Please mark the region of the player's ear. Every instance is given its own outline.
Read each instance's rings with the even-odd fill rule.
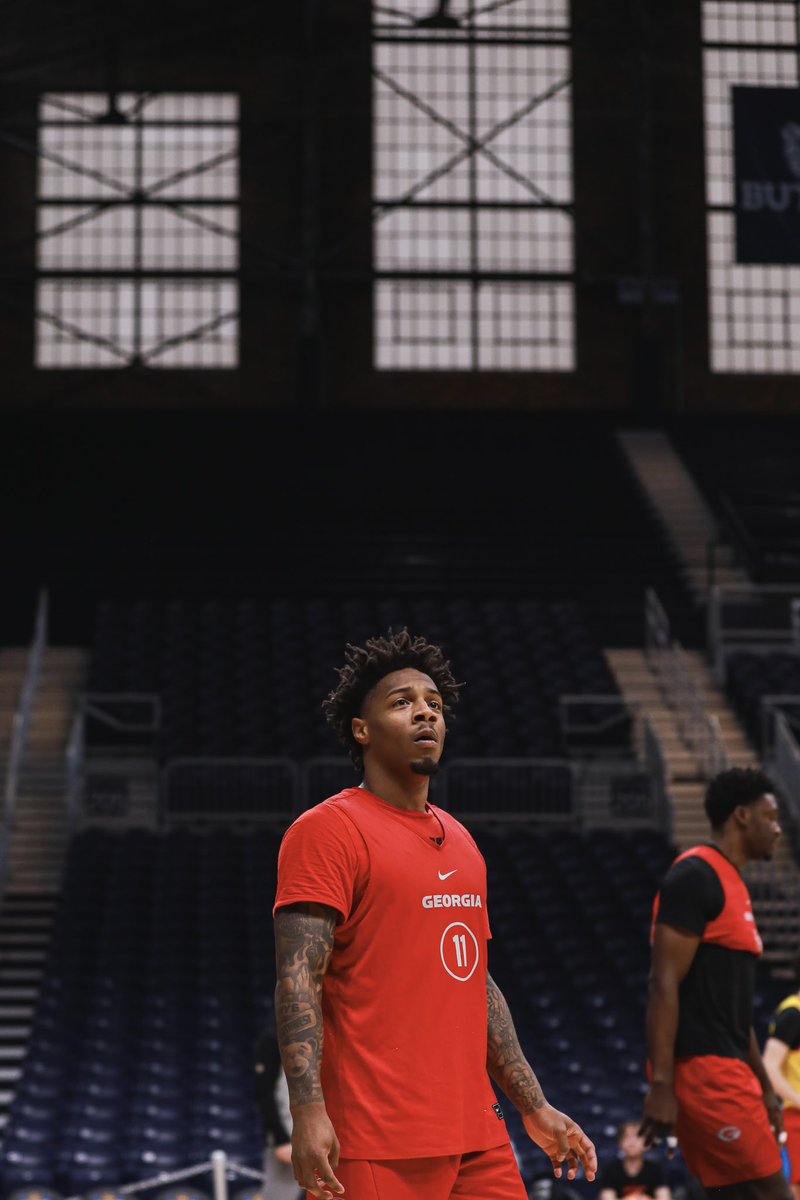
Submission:
[[[745,829],[749,825],[751,814],[751,805],[741,804],[734,809],[733,815],[736,823],[740,829]]]
[[[366,745],[369,740],[368,730],[366,721],[363,718],[357,717],[352,719],[351,726],[352,732],[355,739],[359,744]]]

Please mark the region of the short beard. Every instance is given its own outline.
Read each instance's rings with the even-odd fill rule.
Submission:
[[[431,757],[427,756],[419,760],[412,761],[410,767],[412,772],[422,776],[433,777],[439,772],[439,763]]]

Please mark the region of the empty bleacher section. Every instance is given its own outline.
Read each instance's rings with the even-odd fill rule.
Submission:
[[[798,654],[798,589],[786,583],[715,586],[709,600],[709,650],[715,678],[724,688],[755,749],[754,753],[774,781],[781,805],[781,819],[784,833],[772,862],[754,870],[754,910],[765,942],[765,957],[788,977],[790,965],[797,951],[800,916],[800,752],[797,739],[800,722],[800,658]]]
[[[18,480],[12,462],[0,486],[10,505],[23,487],[30,521],[37,529],[35,562],[20,554],[18,593],[47,579],[53,600],[54,639],[62,644],[83,645],[90,639],[92,603],[99,597],[243,596],[459,595],[577,601],[600,645],[640,645],[644,589],[655,587],[685,645],[698,645],[703,633],[674,550],[646,503],[617,442],[614,423],[587,415],[566,420],[521,413],[314,413],[312,437],[308,421],[287,415],[228,412],[220,417],[197,411],[188,422],[181,414],[140,412],[126,417],[126,438],[147,450],[142,459],[119,453],[101,416],[81,429],[80,470],[61,450],[74,442],[74,426],[54,412],[44,444],[39,425],[19,417],[13,431],[20,446],[35,445],[39,470]],[[29,601],[19,621],[27,637]]]
[[[75,828],[55,931],[0,1154],[0,1184],[6,1193],[24,1183],[81,1193],[184,1167],[220,1149],[257,1168],[261,1149],[251,1078],[254,1039],[267,1018],[274,979],[271,915],[278,839],[293,812],[350,782],[353,775],[320,712],[347,643],[402,624],[441,644],[465,684],[434,797],[470,823],[488,862],[493,935],[490,966],[509,999],[524,1044],[550,1097],[586,1125],[606,1160],[615,1153],[615,1125],[639,1113],[644,1079],[644,1018],[649,910],[660,877],[673,853],[651,759],[634,761],[637,713],[623,700],[600,646],[642,646],[644,590],[655,587],[684,646],[699,644],[698,611],[659,525],[645,507],[611,430],[601,423],[574,433],[507,416],[490,426],[464,419],[444,461],[441,438],[428,438],[427,416],[386,424],[386,456],[360,463],[357,422],[333,425],[307,445],[294,425],[270,446],[270,470],[264,471],[264,443],[241,450],[241,526],[225,525],[208,431],[190,444],[191,455],[205,444],[208,488],[190,488],[192,511],[171,495],[167,441],[134,525],[109,506],[65,544],[44,546],[61,637],[90,643],[86,704],[69,792]],[[548,1170],[508,1112],[527,1179]],[[161,775],[159,820],[140,828],[141,798]],[[759,1034],[775,988],[765,973],[759,989]],[[88,626],[86,595],[109,595]],[[596,769],[579,802],[575,780]],[[617,753],[628,754],[630,771],[618,771]]]
[[[251,827],[247,830],[84,832],[74,839],[35,1023],[35,1034],[9,1119],[0,1164],[4,1189],[31,1182],[72,1192],[113,1185],[202,1161],[213,1148],[224,1148],[236,1161],[258,1166],[261,1141],[252,1092],[252,1050],[257,1032],[266,1019],[274,980],[271,920],[278,830]],[[589,837],[524,829],[483,828],[477,835],[488,864],[492,925],[491,970],[508,996],[524,1045],[552,1099],[585,1124],[606,1158],[614,1153],[614,1127],[623,1117],[639,1112],[644,1078],[643,1020],[648,949],[648,921],[652,895],[673,851],[658,833],[600,834]],[[528,1179],[547,1165],[521,1134],[517,1116],[507,1114]]]
[[[161,717],[158,751],[163,760],[182,755],[227,756],[276,756],[299,760],[343,753],[324,720],[320,703],[336,683],[335,666],[342,661],[345,644],[403,625],[443,645],[465,687],[448,735],[448,756],[546,757],[563,755],[558,699],[565,694],[616,695],[616,683],[576,604],[563,602],[395,597],[344,601],[329,599],[159,604],[155,602],[102,604],[97,613],[88,688],[90,693],[155,694],[160,701]],[[117,732],[93,726],[88,737],[114,739]]]
[[[177,832],[165,838],[137,830],[119,838],[92,830],[74,841],[63,888],[61,906],[36,1016],[35,1031],[2,1146],[2,1174],[6,1190],[18,1182],[45,1180],[69,1191],[145,1177],[203,1160],[214,1148],[223,1147],[234,1157],[258,1166],[261,1144],[252,1091],[253,1047],[274,978],[270,930],[277,834],[265,831],[242,838],[217,830],[213,836]]]
[[[436,782],[438,802],[446,805],[450,796],[474,815],[504,814],[520,819],[533,813],[561,824],[605,820],[620,807],[623,789],[644,823],[667,825],[662,803],[634,757],[642,729],[641,713],[622,697],[607,662],[579,606],[572,601],[397,596],[380,599],[369,595],[356,599],[286,597],[276,600],[103,603],[98,610],[78,757],[74,805],[81,818],[132,820],[137,802],[141,820],[154,819],[156,790],[162,819],[269,817],[282,820],[355,780],[348,758],[323,719],[320,702],[334,685],[347,640],[362,642],[377,631],[406,624],[441,644],[465,684],[455,718],[450,722],[446,763]],[[145,787],[132,784],[130,772],[148,761],[160,763],[160,784],[151,781],[148,818]],[[128,754],[127,768],[116,756]]]
[[[761,583],[800,581],[800,444],[795,422],[777,419],[767,422],[745,417],[731,417],[721,421],[698,421],[676,426],[672,436],[738,555],[738,559],[753,581]]]
[[[800,656],[790,652],[775,651],[760,653],[743,650],[731,653],[726,662],[728,689],[735,701],[739,714],[753,741],[765,755],[769,754],[772,744],[774,713],[776,709],[785,712],[796,732],[800,729]]]
[[[699,603],[704,602],[712,582],[738,583],[747,582],[746,574],[732,563],[732,553],[723,540],[720,526],[667,434],[663,430],[639,429],[619,432],[620,443],[649,503],[669,537],[679,559],[686,583]],[[714,547],[713,576],[709,550],[710,546]]]
[[[773,757],[776,714],[783,713],[790,727],[796,730],[800,689],[800,587],[789,584],[752,584],[747,587],[716,587],[709,601],[709,651],[716,679],[724,684],[753,743],[767,762]]]

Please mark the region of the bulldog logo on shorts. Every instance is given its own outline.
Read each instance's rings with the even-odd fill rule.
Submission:
[[[734,1126],[729,1126],[718,1130],[717,1137],[724,1142],[731,1142],[741,1138],[741,1129]]]

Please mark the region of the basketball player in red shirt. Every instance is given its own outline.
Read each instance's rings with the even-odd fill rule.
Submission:
[[[429,780],[439,767],[448,717],[459,690],[440,649],[404,631],[349,648],[338,686],[325,702],[326,715],[363,771],[363,782],[306,811],[287,831],[280,850],[275,917],[277,967],[276,1012],[278,1037],[289,1085],[293,1120],[293,1162],[297,1180],[314,1198],[347,1193],[354,1200],[525,1200],[526,1195],[489,1074],[518,1108],[529,1136],[549,1155],[556,1177],[575,1178],[580,1164],[591,1181],[597,1169],[595,1146],[575,1122],[549,1104],[520,1047],[506,1002],[487,972],[486,865],[469,833],[457,820],[428,802]]]
[[[779,815],[771,781],[758,770],[733,768],[720,773],[708,785],[705,804],[713,839],[680,855],[667,873],[655,902],[647,1027],[651,1084],[645,1100],[641,1131],[648,1146],[676,1133],[687,1167],[715,1197],[742,1200],[792,1200],[783,1170],[779,1142],[783,1134],[780,1108],[761,1059],[751,1022],[756,961],[762,950],[748,891],[740,872],[748,862],[769,860],[780,833]]]

